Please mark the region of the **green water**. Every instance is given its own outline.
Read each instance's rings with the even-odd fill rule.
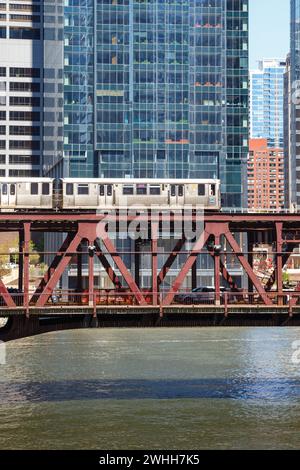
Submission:
[[[254,449],[294,449],[300,447],[300,365],[292,361],[293,341],[300,341],[300,329],[255,328],[173,329],[105,329],[66,331],[19,340],[7,344],[7,365],[0,365],[0,449]]]

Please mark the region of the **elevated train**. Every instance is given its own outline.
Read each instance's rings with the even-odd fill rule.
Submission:
[[[145,208],[158,207],[164,207],[172,209],[181,209],[188,205],[202,206],[204,210],[217,211],[221,209],[220,181],[215,179],[196,180],[166,179],[161,180],[153,179],[105,179],[101,178],[95,179],[67,178],[58,179],[48,178],[9,178],[1,177],[0,182],[0,208],[1,212],[26,211],[49,211],[53,210],[68,211],[111,209],[119,209],[132,206]]]

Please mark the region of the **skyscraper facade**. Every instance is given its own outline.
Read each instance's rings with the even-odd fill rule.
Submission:
[[[42,33],[43,23],[41,1],[29,2],[19,2],[4,0],[0,2],[0,175],[13,177],[22,176],[37,176],[41,175],[43,146],[41,142],[42,135],[43,75]]]
[[[248,145],[248,0],[150,0],[2,0],[0,4],[0,172],[4,175],[29,175],[41,173],[54,176],[94,177],[221,178],[223,205],[228,207],[245,205],[243,186],[246,181],[246,168]]]
[[[287,199],[290,203],[290,207],[295,207],[300,206],[300,120],[300,99],[299,101],[300,79],[300,0],[291,0],[291,25],[290,58],[290,68],[289,72],[290,80],[290,86],[286,88],[287,92],[289,95],[290,106],[290,112],[288,116],[289,120],[290,138],[285,140],[285,148],[289,147],[289,165],[286,165],[286,169],[290,173],[285,175],[290,183],[289,197]]]
[[[282,59],[265,59],[260,61],[258,69],[250,71],[250,136],[252,139],[263,138],[267,139],[269,147],[283,148],[284,142],[283,105],[284,75],[286,67],[286,61]]]
[[[71,176],[139,177],[222,178],[223,206],[242,206],[243,183],[246,179],[246,164],[248,147],[248,0],[212,0],[144,1],[125,0],[121,1],[65,0],[64,5],[64,154]]]

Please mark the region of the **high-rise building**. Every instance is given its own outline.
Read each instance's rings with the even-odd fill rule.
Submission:
[[[248,208],[254,211],[267,210],[280,210],[284,208],[284,154],[282,148],[270,148],[266,139],[250,139],[249,146],[248,169]]]
[[[283,114],[283,102],[284,76],[286,65],[286,61],[282,59],[264,59],[259,62],[258,69],[250,71],[250,138],[254,139],[261,138],[266,138],[270,147],[283,148],[284,135]]]
[[[222,178],[223,205],[240,207],[247,202],[242,200],[243,186],[246,182],[246,163],[248,147],[248,0],[180,0],[176,1],[106,0],[4,0],[0,2],[0,152],[0,173],[5,174],[38,174],[42,168],[45,175],[68,175],[76,177],[162,177]]]
[[[19,2],[2,0],[0,4],[0,176],[39,176],[42,168],[42,145],[41,141],[42,133],[43,56],[42,51],[42,14],[40,1]]]
[[[140,177],[162,177],[222,178],[223,206],[242,206],[243,185],[246,181],[246,163],[248,148],[248,0],[135,1],[131,0],[118,1],[65,0],[64,9],[64,154],[71,176]]]
[[[291,134],[292,105],[291,84],[291,69],[290,54],[288,54],[286,62],[286,70],[284,76],[284,156],[285,154],[284,163],[285,187],[285,208],[290,209],[292,206],[292,196],[291,192],[292,184],[291,177],[292,173],[291,168]]]
[[[291,26],[290,51],[289,84],[285,86],[285,92],[289,95],[285,98],[285,102],[289,104],[289,113],[285,115],[285,126],[289,128],[289,134],[286,133],[285,146],[285,153],[288,154],[289,162],[285,165],[286,171],[285,178],[289,183],[289,193],[286,197],[286,201],[287,207],[295,208],[300,206],[300,121],[300,34],[300,0],[291,0]]]

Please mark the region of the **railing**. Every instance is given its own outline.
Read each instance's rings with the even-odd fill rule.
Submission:
[[[67,307],[69,311],[74,307],[74,309],[87,307],[92,308],[95,315],[98,308],[103,307],[103,308],[118,307],[126,310],[134,307],[142,309],[149,308],[159,308],[162,315],[163,308],[173,307],[177,307],[183,310],[186,308],[201,309],[201,307],[217,307],[223,310],[227,317],[230,308],[239,307],[259,307],[264,308],[265,304],[264,299],[265,296],[271,300],[271,305],[267,305],[268,308],[277,307],[287,308],[291,317],[293,314],[293,308],[300,304],[300,292],[268,292],[260,294],[256,292],[236,291],[221,291],[219,294],[213,291],[205,292],[193,292],[190,290],[182,290],[174,295],[173,301],[169,304],[165,306],[164,302],[167,292],[162,291],[154,293],[147,289],[142,289],[136,292],[132,292],[128,290],[101,289],[97,289],[92,292],[86,290],[81,292],[57,289],[52,294],[29,292],[28,294],[19,292],[10,294],[17,308],[24,307],[28,313],[37,306],[37,301],[42,300],[45,307],[55,307],[63,309]],[[6,306],[5,300],[1,296],[0,301],[1,309],[6,310],[12,308]]]

